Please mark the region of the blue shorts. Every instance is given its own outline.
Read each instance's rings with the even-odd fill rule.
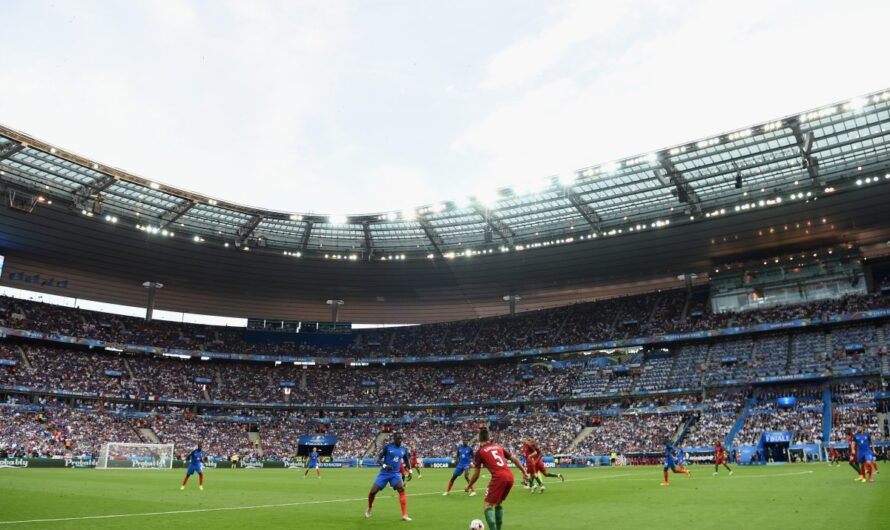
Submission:
[[[314,468],[318,467],[318,462],[316,461],[310,461],[308,465],[309,468]]]
[[[200,475],[203,475],[203,469],[201,465],[199,464],[195,465],[193,464],[188,465],[187,474],[188,475],[190,476],[196,472]]]
[[[872,453],[864,453],[858,455],[858,463],[861,464],[868,462],[874,461],[874,457]]]
[[[376,478],[373,484],[381,489],[385,489],[387,485],[395,488],[401,484],[402,484],[402,479],[401,474],[397,471],[393,472],[389,471],[381,471]]]
[[[676,463],[674,459],[672,458],[666,458],[664,461],[664,469],[669,469],[673,470],[675,467]]]
[[[458,477],[470,468],[470,467],[471,466],[468,465],[464,466],[457,466],[453,474],[453,477]]]

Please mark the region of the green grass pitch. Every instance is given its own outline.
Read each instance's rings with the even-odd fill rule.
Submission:
[[[179,490],[182,470],[0,469],[0,529],[206,528],[211,529],[294,528],[317,529],[381,529],[411,527],[427,529],[466,529],[472,519],[482,518],[482,496],[468,497],[457,487],[448,498],[441,496],[451,471],[431,468],[409,484],[408,508],[414,522],[401,522],[397,498],[390,492],[378,494],[372,519],[365,519],[366,496],[376,470],[326,469],[321,480],[303,477],[302,470],[207,469],[204,491],[199,491],[195,475],[184,492]],[[693,478],[672,475],[670,487],[660,487],[660,467],[565,469],[566,483],[550,480],[545,494],[530,494],[517,483],[505,505],[504,528],[515,530],[602,528],[760,528],[890,528],[890,470],[872,484],[857,483],[849,466],[830,467],[824,464],[736,468],[732,478],[724,471],[715,478],[710,466],[692,466]]]

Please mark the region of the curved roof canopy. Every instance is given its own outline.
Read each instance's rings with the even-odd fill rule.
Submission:
[[[743,129],[629,158],[578,169],[573,175],[542,178],[540,189],[526,193],[502,188],[494,198],[469,197],[463,204],[448,202],[426,205],[409,212],[382,212],[341,217],[268,210],[245,206],[159,184],[69,152],[0,125],[0,183],[14,189],[28,190],[84,213],[119,219],[158,237],[190,238],[196,242],[268,249],[294,257],[360,260],[436,259],[518,251],[685,223],[746,207],[739,191],[749,191],[751,199],[775,200],[790,192],[826,193],[833,184],[858,173],[880,171],[888,166],[890,114],[890,89]],[[747,208],[764,206],[755,200]]]

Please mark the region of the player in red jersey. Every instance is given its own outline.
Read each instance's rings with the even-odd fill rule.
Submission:
[[[412,475],[409,471],[404,462],[401,462],[399,471],[403,481],[403,485],[407,485],[407,482],[411,480]]]
[[[511,462],[522,471],[523,480],[528,480],[528,476],[518,458],[499,445],[491,441],[488,430],[483,428],[479,432],[479,440],[481,445],[474,457],[474,469],[473,474],[465,491],[469,492],[479,477],[483,465],[491,475],[484,501],[484,515],[490,530],[501,530],[503,522],[503,510],[502,505],[514,483],[514,475],[507,465],[507,461]]]
[[[829,465],[835,465],[835,466],[839,465],[839,453],[834,445],[830,445],[828,452],[829,458]]]
[[[530,477],[527,481],[523,479],[523,486],[527,489],[530,489],[533,494],[538,487],[544,488],[542,481],[537,475],[537,460],[540,456],[540,452],[531,439],[527,438],[523,440],[522,451],[525,458],[526,468],[526,474]]]
[[[846,431],[846,439],[848,443],[848,462],[851,467],[856,471],[857,475],[861,475],[860,468],[857,459],[856,443],[853,434],[852,429],[848,428]]]
[[[417,458],[416,451],[412,450],[410,452],[410,459],[411,467],[417,474],[418,478],[422,479],[421,467]]]
[[[713,475],[717,475],[719,470],[719,466],[722,465],[729,471],[729,475],[732,476],[733,472],[731,468],[727,464],[726,454],[721,442],[718,440],[716,444],[714,449],[715,455],[715,470]]]
[[[534,460],[535,468],[527,473],[534,475],[538,480],[541,493],[544,493],[545,487],[541,482],[540,477],[551,478],[557,478],[564,482],[564,477],[558,473],[555,474],[548,471],[543,460],[543,454],[538,443],[533,439],[528,439],[527,442],[530,445],[534,452]],[[529,467],[527,461],[527,468]]]

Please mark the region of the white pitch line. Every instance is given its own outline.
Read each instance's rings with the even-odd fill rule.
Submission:
[[[750,478],[767,478],[789,476],[797,476],[811,474],[815,471],[809,470],[808,471],[804,471],[788,473],[764,474],[754,475],[744,475],[732,477],[732,480]],[[638,478],[631,476],[625,476],[623,477],[608,477],[618,479],[642,481],[649,481],[654,480],[649,478]],[[678,481],[685,481],[685,477],[683,478],[677,478]],[[658,476],[653,479],[658,481]],[[588,480],[586,479],[577,479],[580,480]],[[696,476],[702,476],[701,474]]]
[[[274,504],[180,510],[159,512],[148,512],[124,514],[115,514],[73,517],[4,521],[0,521],[0,525],[10,525],[39,523],[93,520],[171,515],[229,511],[275,508],[364,501],[367,497],[360,498],[336,499]],[[636,478],[644,473],[624,473],[618,474],[564,480],[567,482],[573,482],[595,480],[620,479],[642,481],[657,480],[648,478]],[[749,475],[743,475],[735,478],[756,478],[786,476],[794,476],[808,474],[813,474],[812,469],[793,473]],[[412,497],[439,495],[443,492],[437,491],[413,494],[408,495]],[[393,496],[382,498],[394,498]]]
[[[0,521],[0,525],[11,525],[20,524],[93,520],[171,515],[227,511],[262,509],[324,504],[362,501],[367,500],[367,496],[362,498],[336,499],[287,503],[243,506],[180,510],[159,512],[148,512],[124,514],[115,514],[73,517],[37,519],[8,521]],[[414,497],[433,495],[441,495],[441,492],[427,492],[410,495]],[[395,498],[393,495],[382,498]]]

